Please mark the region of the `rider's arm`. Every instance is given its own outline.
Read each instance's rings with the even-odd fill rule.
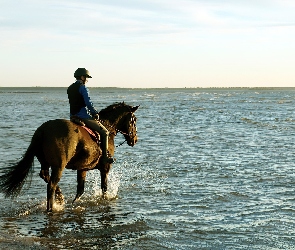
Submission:
[[[79,89],[80,94],[82,95],[86,105],[92,116],[93,115],[98,114],[97,110],[94,107],[89,95],[89,91],[87,87],[85,85],[81,85]]]

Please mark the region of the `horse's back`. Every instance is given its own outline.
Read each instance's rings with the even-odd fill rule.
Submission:
[[[47,162],[50,162],[50,166],[51,164],[60,165],[64,163],[62,162],[67,162],[74,154],[81,137],[81,134],[79,130],[77,125],[67,120],[63,119],[58,119],[54,120],[50,120],[42,124],[36,131],[34,137],[41,142],[42,152],[39,153],[45,156]]]
[[[73,160],[77,162],[77,168],[79,168],[78,165],[85,166],[90,165],[89,161],[91,162],[95,161],[91,158],[93,157],[97,159],[100,153],[97,143],[92,140],[87,132],[78,125],[68,120],[62,119],[58,119],[54,120],[50,120],[41,125],[36,131],[38,133],[42,136],[39,136],[42,141],[42,154],[50,165],[57,165],[61,166],[73,161]],[[69,164],[68,167],[73,168],[69,166]]]
[[[68,120],[64,119],[57,119],[53,120],[50,120],[42,124],[39,128],[40,129],[44,132],[58,134],[67,136],[69,132],[70,132],[77,128],[77,125]]]

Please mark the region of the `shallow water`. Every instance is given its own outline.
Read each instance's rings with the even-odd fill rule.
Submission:
[[[5,199],[0,193],[0,249],[183,249],[295,249],[295,227],[293,218],[295,211],[294,186],[295,182],[294,167],[295,158],[293,153],[295,130],[295,89],[137,89],[91,88],[91,97],[99,110],[115,102],[124,101],[131,105],[141,105],[136,113],[139,141],[133,148],[125,144],[117,148],[115,156],[117,160],[110,173],[108,199],[102,199],[99,187],[100,177],[98,172],[90,171],[87,176],[86,193],[78,202],[72,204],[76,189],[76,176],[74,171],[66,170],[60,182],[60,186],[65,196],[65,205],[56,206],[53,213],[46,213],[46,185],[38,176],[40,166],[36,160],[30,188],[15,200]],[[1,117],[0,122],[0,175],[4,168],[20,159],[27,147],[36,128],[49,119],[68,118],[68,104],[65,88],[0,88]],[[124,140],[119,134],[116,138],[116,146]]]

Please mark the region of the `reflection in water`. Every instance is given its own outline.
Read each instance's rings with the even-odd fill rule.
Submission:
[[[124,212],[116,206],[116,199],[110,200],[106,200],[99,197],[94,197],[90,200],[86,197],[77,202],[77,204],[65,204],[66,209],[56,210],[52,213],[46,213],[46,203],[32,205],[28,207],[14,211],[14,215],[6,216],[3,220],[2,228],[7,231],[6,241],[0,239],[3,246],[11,247],[13,240],[7,236],[12,235],[21,237],[26,236],[26,238],[33,240],[19,243],[18,248],[21,244],[42,247],[41,249],[65,249],[74,248],[78,245],[84,247],[79,249],[85,249],[93,247],[97,245],[99,249],[104,249],[110,247],[122,246],[144,234],[144,232],[147,228],[146,223],[141,220],[134,219],[133,212]]]
[[[66,211],[56,212],[47,214],[47,222],[45,226],[41,231],[42,233],[41,237],[62,237],[66,233],[75,233],[75,235],[82,234],[85,229],[90,228],[95,229],[93,228],[100,229],[106,226],[110,226],[111,224],[110,222],[115,220],[115,216],[110,214],[111,207],[107,204],[102,204],[94,210],[94,207],[86,208],[90,204],[84,203],[85,208],[80,206],[74,207],[74,206]]]
[[[146,227],[145,223],[131,220],[129,225],[121,221],[127,219],[128,215],[132,217],[131,212],[127,213],[122,213],[114,208],[116,207],[114,203],[111,204],[107,201],[101,199],[100,205],[92,206],[88,202],[84,203],[85,209],[81,210],[79,206],[63,212],[50,214],[47,215],[47,222],[45,226],[41,231],[40,237],[43,237],[47,239],[58,238],[58,241],[48,241],[42,242],[49,247],[74,247],[78,244],[84,247],[84,248],[97,246],[97,249],[108,249],[108,247],[113,247],[123,245],[122,240],[132,240],[132,238],[137,238],[142,234]]]
[[[16,200],[10,201],[10,209],[3,209],[0,215],[2,216],[2,227],[6,232],[5,237],[0,235],[1,245],[13,249],[14,238],[10,239],[9,234],[14,236],[33,240],[17,242],[18,247],[25,247],[34,245],[38,249],[63,249],[74,248],[78,245],[82,245],[86,249],[95,246],[106,248],[112,246],[123,245],[134,238],[138,238],[142,234],[146,227],[145,223],[137,220],[132,211],[122,211],[122,208],[117,207],[118,193],[120,181],[119,179],[120,173],[110,172],[109,190],[106,196],[102,199],[102,193],[98,187],[100,184],[100,174],[96,171],[90,171],[87,177],[86,189],[84,194],[79,200],[72,204],[72,198],[74,190],[69,190],[69,187],[75,186],[75,173],[65,173],[60,187],[65,191],[65,203],[61,205],[55,204],[53,213],[46,213],[46,199],[45,194],[46,186],[39,178],[35,177],[31,180],[35,183],[41,182],[40,186],[36,185],[31,186],[27,191],[34,196],[39,196],[35,192],[36,189],[43,190],[38,194],[43,196],[43,200],[36,198],[20,197]]]

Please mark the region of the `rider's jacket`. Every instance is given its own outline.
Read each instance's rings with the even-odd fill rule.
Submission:
[[[89,111],[91,115],[97,114],[98,113],[94,107],[89,96],[89,92],[87,88],[82,82],[79,80],[69,86],[67,90],[68,97],[70,105],[70,113],[71,117],[73,115],[77,116],[81,118],[88,118],[92,117],[88,114],[88,110]]]

